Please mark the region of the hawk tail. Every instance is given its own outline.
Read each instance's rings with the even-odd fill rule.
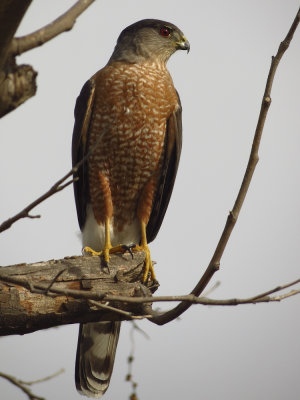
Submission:
[[[120,330],[121,322],[97,322],[95,323],[80,324],[77,351],[76,360],[75,375],[76,389],[82,394],[89,397],[100,398],[105,392],[109,385],[114,363],[115,356]]]

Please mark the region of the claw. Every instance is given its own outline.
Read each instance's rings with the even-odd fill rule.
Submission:
[[[134,256],[133,253],[132,249],[135,249],[136,245],[137,244],[124,245],[124,244],[120,246],[124,249],[124,254],[125,254],[127,250],[132,257],[132,260]]]
[[[82,250],[82,252],[85,256],[85,253],[88,253],[92,255],[93,256],[98,256],[102,254],[102,251],[98,252],[94,250],[88,246],[85,246]]]
[[[135,246],[134,250],[137,251],[143,251],[145,254],[145,260],[144,271],[142,279],[143,284],[144,283],[148,280],[149,276],[148,275],[150,271],[151,280],[153,281],[156,279],[152,261],[150,251],[148,245],[138,245],[140,246]]]

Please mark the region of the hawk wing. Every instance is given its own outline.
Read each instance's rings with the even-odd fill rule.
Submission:
[[[92,78],[86,82],[81,91],[77,99],[74,113],[75,115],[75,121],[72,142],[72,162],[73,168],[83,160],[82,164],[78,168],[74,173],[75,182],[74,183],[74,192],[77,211],[78,220],[80,228],[82,231],[86,217],[86,206],[89,201],[88,170],[87,153],[88,145],[87,147],[90,121],[94,102],[95,86],[93,78]]]
[[[164,158],[161,173],[153,203],[150,218],[146,230],[148,243],[154,240],[160,228],[170,200],[176,176],[181,152],[182,142],[182,109],[180,99],[177,92],[179,106],[177,110],[172,113],[167,122],[166,130]]]

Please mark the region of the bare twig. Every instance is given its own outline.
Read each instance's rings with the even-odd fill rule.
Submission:
[[[30,386],[38,383],[42,383],[46,381],[50,380],[56,377],[65,372],[65,370],[66,369],[62,368],[61,369],[54,373],[50,375],[40,379],[32,381],[26,381],[20,380],[21,383],[25,385]]]
[[[132,322],[132,326],[130,332],[130,336],[131,346],[130,353],[127,359],[128,365],[128,371],[125,380],[131,384],[132,392],[129,397],[130,400],[138,400],[137,392],[136,389],[138,385],[138,384],[133,378],[133,373],[132,375],[133,367],[133,363],[135,359],[135,348],[134,331],[138,331],[144,335],[148,340],[150,338],[149,337],[146,332],[144,332],[133,320]]]
[[[23,218],[39,218],[39,215],[30,215],[29,212],[38,205],[56,193],[60,192],[62,190],[66,187],[73,183],[73,179],[67,182],[64,182],[75,172],[74,168],[68,172],[65,176],[60,179],[46,192],[41,196],[31,203],[21,211],[12,217],[3,222],[0,226],[0,233],[8,229],[17,221]]]
[[[220,300],[214,299],[210,299],[206,297],[198,297],[192,294],[177,296],[164,296],[142,297],[131,297],[108,295],[103,297],[103,301],[116,301],[132,303],[163,302],[184,302],[182,301],[188,302],[191,304],[196,304],[218,306],[232,306],[246,304],[252,304],[279,301],[283,299],[287,298],[300,293],[300,290],[292,290],[292,291],[279,296],[270,297],[269,295],[283,290],[300,283],[300,278],[284,285],[281,285],[274,288],[263,293],[244,299],[235,298],[229,299]],[[156,317],[151,316],[151,319]]]
[[[16,378],[13,376],[0,372],[0,377],[1,377],[7,380],[11,383],[16,386],[20,389],[27,395],[30,400],[46,400],[44,399],[46,398],[35,395],[27,386],[29,386],[37,383],[44,382],[48,380],[52,379],[57,376],[63,372],[64,372],[64,369],[62,369],[57,372],[53,374],[52,375],[38,380],[30,382],[26,382]]]
[[[119,309],[115,307],[110,306],[106,304],[100,303],[99,301],[89,300],[89,303],[97,307],[97,308],[113,312],[121,315],[130,320],[139,319],[149,318],[152,316],[150,315],[134,315],[133,313]]]
[[[237,220],[251,181],[257,163],[259,159],[258,152],[261,138],[266,118],[271,102],[271,91],[275,74],[280,61],[283,55],[288,48],[299,23],[300,17],[300,9],[299,9],[286,37],[280,44],[276,56],[272,58],[271,64],[262,101],[260,112],[256,128],[251,151],[248,163],[242,183],[234,205],[232,210],[229,214],[223,231],[211,260],[206,270],[196,286],[191,292],[191,295],[199,296],[203,291],[214,274],[219,268],[221,259],[230,236]],[[162,325],[175,319],[188,309],[192,304],[184,301],[173,309],[158,316],[151,319],[152,322],[157,324]]]
[[[63,32],[71,30],[75,23],[77,18],[96,0],[79,0],[67,11],[62,15],[56,19],[52,22],[40,29],[28,35],[13,39],[11,45],[10,51],[11,55],[19,55],[27,51],[42,45],[48,41],[52,39]]]
[[[97,142],[83,158],[67,173],[61,178],[46,192],[41,196],[31,203],[21,211],[12,217],[3,222],[0,226],[0,233],[10,228],[14,223],[23,218],[40,218],[40,215],[32,215],[28,213],[38,205],[50,197],[64,189],[74,182],[78,178],[67,180],[68,178],[77,173],[79,167],[83,165],[94,151],[99,144],[100,138]]]

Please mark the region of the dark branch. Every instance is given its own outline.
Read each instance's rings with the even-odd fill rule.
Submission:
[[[65,182],[73,173],[76,169],[71,169],[65,176],[60,179],[46,192],[15,215],[3,222],[0,226],[0,233],[8,229],[17,221],[23,218],[39,218],[39,215],[33,215],[35,216],[29,214],[31,210],[44,201],[56,193],[60,192],[62,190],[66,187],[73,183],[73,180]]]
[[[24,264],[0,268],[0,336],[14,334],[22,334],[58,325],[105,320],[127,320],[148,318],[152,320],[163,314],[154,312],[150,306],[155,302],[184,302],[190,304],[225,306],[234,306],[242,304],[252,304],[279,301],[300,293],[300,289],[294,289],[281,295],[276,293],[300,283],[300,279],[246,299],[234,299],[217,300],[204,297],[198,297],[192,294],[181,296],[151,296],[156,287],[152,287],[150,282],[147,287],[140,283],[143,272],[144,253],[135,253],[133,260],[130,254],[116,254],[111,256],[109,272],[105,272],[103,260],[98,257],[70,257],[60,260],[54,260],[31,264]],[[274,292],[276,296],[270,297]]]
[[[46,398],[35,395],[27,386],[29,386],[52,379],[57,376],[64,372],[64,369],[62,369],[52,375],[35,381],[29,382],[23,381],[13,376],[0,372],[0,377],[1,377],[7,380],[14,385],[20,389],[26,394],[29,399],[30,400],[46,400],[44,399]]]
[[[250,156],[243,180],[233,208],[228,217],[223,231],[211,260],[205,272],[196,286],[191,292],[191,295],[198,296],[202,293],[205,288],[214,274],[219,268],[221,259],[230,236],[237,220],[251,182],[254,171],[259,158],[258,153],[260,143],[265,121],[271,102],[271,91],[275,74],[279,63],[283,55],[289,46],[300,20],[300,9],[299,9],[288,33],[284,40],[279,47],[276,56],[272,58],[272,62],[270,68],[262,101],[260,112],[256,128]],[[169,311],[151,319],[151,321],[159,325],[162,325],[170,321],[175,319],[188,309],[192,304],[184,301],[173,309]]]
[[[10,45],[14,35],[22,19],[32,0],[1,0],[0,9],[0,71],[2,71],[7,59],[9,52]],[[0,84],[1,86],[4,77],[0,74]]]
[[[24,334],[58,325],[82,322],[88,322],[104,320],[116,320],[133,319],[142,315],[152,316],[151,307],[147,304],[140,303],[135,305],[122,302],[103,300],[106,295],[119,295],[127,297],[135,296],[140,297],[151,297],[151,291],[140,283],[143,271],[144,253],[134,253],[134,260],[129,253],[112,255],[110,261],[110,267],[108,271],[101,257],[82,256],[78,257],[68,257],[61,260],[53,260],[31,264],[23,264],[0,268],[0,336],[14,334]]]
[[[1,117],[12,111],[30,98],[35,95],[37,89],[36,80],[37,72],[29,65],[17,65],[15,60],[16,56],[26,51],[45,43],[61,33],[70,30],[73,26],[77,18],[95,0],[80,0],[64,14],[51,23],[37,31],[24,37],[12,39],[26,11],[32,0],[2,0],[0,3],[0,117]]]
[[[64,32],[72,29],[77,19],[95,0],[78,0],[76,4],[63,14],[52,22],[40,29],[32,33],[25,36],[13,39],[11,45],[10,52],[13,56],[22,54],[27,51],[42,45],[60,34]]]
[[[14,223],[23,218],[38,218],[41,216],[37,215],[33,216],[28,213],[38,205],[50,197],[64,189],[74,182],[77,178],[67,181],[68,178],[76,174],[77,171],[80,166],[85,163],[90,156],[98,145],[99,139],[96,144],[90,150],[72,169],[61,178],[46,192],[22,210],[12,217],[3,222],[0,226],[0,233],[10,228]]]

